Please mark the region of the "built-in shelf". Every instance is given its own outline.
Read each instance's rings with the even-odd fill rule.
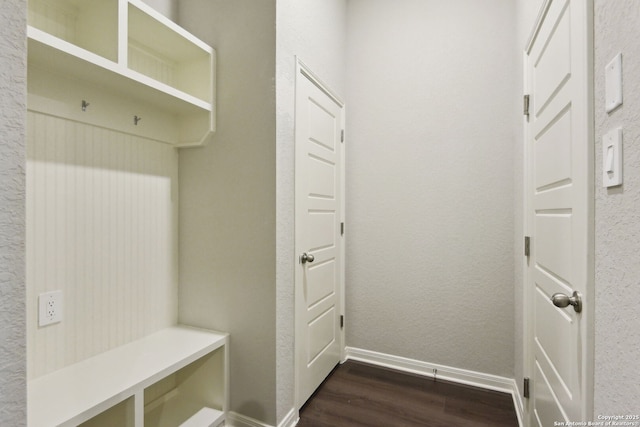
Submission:
[[[144,422],[145,427],[207,427],[219,425],[224,419],[224,412],[208,407],[204,407],[186,399],[176,396],[159,406],[145,413]]]
[[[225,417],[228,381],[227,358],[227,334],[181,326],[177,326],[157,332],[146,337],[28,382],[28,427],[75,426],[84,422],[86,426],[159,427],[175,427],[180,426],[207,427],[220,425]]]
[[[93,84],[110,94],[117,93],[121,97],[134,100],[175,116],[177,129],[173,144],[180,146],[201,145],[215,128],[215,51],[210,47],[144,3],[138,0],[29,0],[28,50],[29,66]],[[84,94],[79,92],[76,97],[83,99]]]

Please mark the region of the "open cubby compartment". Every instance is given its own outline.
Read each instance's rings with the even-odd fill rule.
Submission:
[[[225,348],[221,347],[144,389],[144,427],[203,427],[218,426],[224,421],[225,391]]]
[[[137,0],[130,0],[128,7],[128,68],[208,103],[213,103],[213,49],[186,31],[151,8]]]
[[[116,426],[121,427],[135,427],[135,410],[134,397],[132,396],[120,403],[111,407],[85,422],[79,425],[79,427],[112,427]]]
[[[117,63],[118,57],[118,0],[28,0],[28,21],[29,25],[46,33],[112,61]]]

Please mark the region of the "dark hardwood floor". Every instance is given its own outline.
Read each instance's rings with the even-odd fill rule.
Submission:
[[[517,427],[518,423],[511,395],[448,382],[374,366],[354,361],[348,361],[335,369],[301,410],[298,427],[346,427],[357,426],[376,427],[380,426],[401,427],[418,426],[441,427]]]

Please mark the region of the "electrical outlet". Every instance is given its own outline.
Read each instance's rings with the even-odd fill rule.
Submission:
[[[62,290],[55,291],[39,294],[39,326],[45,326],[51,324],[62,322],[63,310],[63,299]]]

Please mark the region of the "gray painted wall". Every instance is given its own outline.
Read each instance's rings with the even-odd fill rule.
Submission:
[[[277,343],[277,418],[280,422],[294,405],[294,272],[296,256],[294,252],[294,139],[296,56],[312,69],[334,92],[344,97],[345,91],[345,80],[346,0],[277,0],[277,51],[276,56],[277,120],[277,321],[276,325]]]
[[[295,56],[299,56],[338,93],[344,93],[344,64],[346,29],[346,0],[318,1],[277,1],[277,54],[274,45],[275,27],[273,2],[188,1],[179,2],[180,24],[216,48],[218,53],[218,131],[206,149],[182,150],[180,157],[181,226],[180,231],[180,320],[186,323],[227,330],[232,336],[231,410],[271,424],[283,419],[294,406],[293,335],[293,216]],[[258,238],[254,230],[243,229],[245,216],[249,216],[264,238]],[[277,159],[273,151],[273,138],[277,133]],[[236,255],[229,251],[229,247],[237,249]],[[273,288],[274,270],[277,286]],[[245,286],[254,281],[256,286]]]
[[[146,3],[167,17],[175,22],[178,22],[178,0],[142,0]]]
[[[636,0],[623,0],[617,1],[595,0],[595,134],[596,163],[595,167],[596,201],[595,283],[596,292],[595,391],[594,416],[620,414],[637,415],[640,411],[640,365],[638,361],[638,350],[640,346],[640,316],[638,310],[640,299],[640,264],[638,256],[640,252],[640,42],[640,8]],[[617,127],[623,127],[624,181],[623,186],[607,190],[602,187],[602,135]],[[623,106],[609,114],[605,113],[604,72],[605,66],[620,51],[623,56]]]
[[[181,0],[179,12],[181,25],[217,49],[217,131],[205,147],[180,151],[180,249],[179,322],[226,331],[231,335],[230,373],[231,379],[230,410],[272,424],[276,422],[276,374],[275,369],[276,335],[275,273],[276,265],[276,194],[275,33],[275,2],[267,0]]]
[[[0,420],[0,426],[26,426],[26,329],[25,300],[25,156],[26,94],[26,2],[4,1],[0,2],[0,325]]]
[[[346,303],[347,345],[449,366],[512,377],[514,364],[514,265],[513,261],[514,209],[514,155],[515,129],[512,110],[516,76],[514,43],[515,13],[513,2],[504,0],[446,2],[431,0],[406,0],[401,3],[381,0],[352,0],[348,1],[347,97],[348,106],[347,183],[347,272]]]

